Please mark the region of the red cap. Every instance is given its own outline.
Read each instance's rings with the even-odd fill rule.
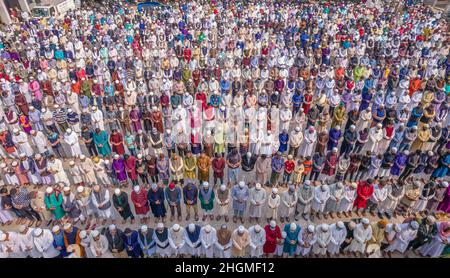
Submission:
[[[169,189],[174,189],[175,188],[175,184],[174,183],[170,183],[169,185]]]

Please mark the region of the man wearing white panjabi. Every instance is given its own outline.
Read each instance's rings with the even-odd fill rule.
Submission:
[[[14,128],[13,130],[12,139],[13,143],[18,147],[19,153],[25,153],[27,157],[29,157],[33,155],[33,150],[29,142],[28,141],[28,137],[26,133],[22,131],[21,132],[18,128]]]
[[[231,256],[231,246],[232,248],[231,232],[228,228],[226,224],[222,224],[220,229],[218,230],[217,231],[217,241],[215,242],[214,251],[214,257],[219,258],[230,258]]]
[[[266,234],[265,230],[261,228],[261,226],[257,224],[249,228],[248,230],[250,238],[250,245],[249,243],[250,249],[250,256],[254,258],[258,258],[262,256],[263,252],[263,246],[266,240]]]
[[[37,148],[38,153],[39,153],[42,155],[48,152],[49,150],[49,145],[47,139],[47,138],[42,131],[39,131],[33,130],[29,133],[32,135],[31,138],[33,143]]]
[[[159,222],[157,224],[153,234],[153,240],[155,241],[156,245],[156,249],[155,253],[160,257],[169,257],[171,254],[172,248],[170,247],[169,238],[169,230],[166,226],[165,228],[163,223]]]
[[[300,255],[300,256],[304,257],[308,256],[313,246],[316,242],[317,238],[316,234],[316,230],[314,226],[314,225],[309,224],[305,229],[302,229],[298,236],[298,244],[299,246],[296,251],[296,255]]]
[[[80,242],[80,247],[81,245],[84,249],[86,258],[92,258],[94,257],[92,251],[90,247],[91,243],[91,239],[88,235],[86,230],[83,230],[79,232]]]
[[[254,187],[249,190],[249,220],[251,224],[253,218],[258,222],[262,215],[262,210],[264,202],[265,203],[267,195],[266,191],[263,189],[260,183],[257,183]]]
[[[216,229],[211,226],[211,225],[208,224],[201,228],[200,232],[201,250],[201,254],[207,258],[213,258],[214,252],[214,246],[217,241],[217,238]]]
[[[70,146],[71,151],[71,155],[74,157],[78,157],[82,154],[79,142],[78,135],[69,128],[68,128],[64,134],[63,139],[64,137],[65,142]]]
[[[29,257],[27,256],[34,258],[39,256],[34,247],[33,240],[33,234],[34,228],[31,228],[26,225],[20,225],[18,229],[17,238],[17,243],[20,249],[17,255],[17,257],[24,258]]]
[[[301,129],[301,126],[296,126],[294,130],[292,130],[289,136],[289,153],[287,154],[293,155],[294,158],[296,158],[298,153],[298,150],[303,140],[303,133]]]
[[[292,118],[292,110],[287,107],[285,107],[280,111],[281,129],[281,130],[285,130],[287,131],[289,130],[289,126]]]
[[[93,124],[95,128],[99,128],[101,130],[105,130],[104,125],[103,114],[102,110],[98,109],[97,106],[93,106],[91,116]]]
[[[394,242],[384,251],[391,252],[397,251],[403,254],[406,250],[410,241],[416,238],[419,226],[418,222],[414,221],[409,222],[411,223],[405,223],[400,226],[401,230],[398,234],[397,232]]]
[[[105,162],[106,161],[98,157],[94,157],[92,160],[94,166],[93,169],[97,177],[101,182],[104,185],[110,185],[111,183],[111,181],[109,177],[106,172]]]
[[[105,225],[108,219],[112,219],[113,223],[115,222],[112,214],[111,207],[110,195],[109,191],[105,188],[100,186],[101,185],[95,185],[91,193],[92,197],[91,199],[93,205],[96,209],[98,217],[102,219],[102,225]]]
[[[228,222],[228,216],[230,205],[231,198],[230,197],[230,191],[225,184],[222,184],[216,192],[216,199],[217,203],[218,213],[216,217],[216,221],[218,221],[223,217],[224,217],[226,222]]]
[[[437,257],[441,255],[445,247],[449,244],[450,240],[450,222],[446,221],[448,222],[440,222],[436,223],[438,232],[433,238],[430,242],[421,247],[420,252],[421,256]]]
[[[303,141],[300,147],[299,154],[299,155],[304,157],[311,156],[314,150],[316,141],[317,141],[317,133],[314,127],[312,126],[311,126],[305,131]]]
[[[168,231],[168,238],[171,249],[172,249],[171,252],[173,256],[177,257],[181,255],[182,256],[184,255],[185,247],[184,249],[185,244],[184,233],[184,228],[180,227],[180,225],[178,224],[174,224]]]
[[[68,107],[72,109],[75,113],[80,114],[81,112],[80,108],[79,107],[79,99],[77,94],[72,92],[73,91],[68,91],[66,95],[66,99],[67,101]]]
[[[343,198],[340,203],[338,210],[338,212],[342,212],[343,213],[346,218],[349,215],[346,213],[350,213],[350,217],[352,213],[353,204],[356,197],[356,192],[357,184],[356,182],[352,182],[352,183],[346,186],[343,196]]]
[[[201,246],[202,244],[200,239],[200,235],[201,227],[198,225],[194,225],[196,224],[192,223],[188,225],[188,226],[184,231],[185,249],[185,253],[192,256],[192,257],[196,257],[200,256],[201,252]]]
[[[18,244],[17,243],[17,235],[15,232],[7,231],[4,232],[0,230],[0,258],[16,258],[21,257],[20,254],[20,249]]]
[[[92,230],[90,234],[91,239],[90,242],[90,249],[93,257],[96,258],[113,258],[113,256],[109,250],[108,245],[108,241],[106,237],[107,236],[102,235],[98,230]]]
[[[328,244],[327,251],[330,255],[335,255],[340,253],[340,247],[341,245],[344,241],[346,237],[347,233],[347,228],[346,230],[344,223],[341,221],[336,222],[338,223],[334,223],[330,225],[331,239],[330,243]]]
[[[281,196],[280,218],[281,223],[284,223],[284,219],[285,220],[290,223],[290,218],[293,216],[298,197],[294,185],[290,185],[288,190],[284,191]]]
[[[312,251],[314,255],[319,256],[317,255],[323,256],[326,254],[328,245],[331,242],[332,236],[331,232],[329,228],[329,225],[325,223],[319,225],[318,226],[317,224],[315,234],[317,239],[313,247]]]
[[[58,159],[53,155],[51,155],[48,160],[47,163],[47,170],[51,173],[53,174],[54,178],[56,184],[60,183],[64,183],[66,185],[70,185],[67,175],[63,167],[62,160]]]
[[[353,239],[348,247],[348,251],[352,252],[358,255],[363,253],[365,252],[366,244],[372,237],[372,228],[371,228],[369,220],[366,218],[361,219],[361,223],[357,224],[353,232],[354,239],[353,237]]]
[[[278,209],[281,203],[281,199],[279,194],[278,193],[278,189],[276,188],[272,188],[272,192],[270,196],[267,199],[266,217],[268,221],[277,219],[278,213]]]
[[[376,153],[379,144],[383,138],[383,134],[382,125],[383,124],[379,123],[378,124],[370,129],[369,134],[369,140],[365,145],[365,150],[369,150],[373,153]]]
[[[59,251],[54,247],[53,243],[54,239],[51,231],[47,229],[36,228],[33,232],[33,237],[34,235],[33,241],[34,247],[36,251],[39,258],[53,258],[59,255],[60,251]]]
[[[320,185],[322,186],[317,186],[314,190],[314,197],[312,201],[312,208],[313,212],[315,212],[316,217],[320,219],[320,214],[323,214],[325,206],[327,202],[327,201],[330,197],[330,193],[329,186],[325,184]]]
[[[85,155],[80,155],[80,167],[81,167],[86,184],[91,185],[97,184],[97,179],[95,175],[94,165],[91,159],[86,157]]]
[[[273,146],[272,146],[275,139],[271,131],[272,130],[267,130],[267,134],[263,137],[262,141],[261,154],[266,154],[264,155],[271,156],[273,153]]]

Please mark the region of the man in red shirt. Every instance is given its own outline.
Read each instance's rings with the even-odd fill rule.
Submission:
[[[225,160],[221,154],[220,153],[216,153],[215,157],[212,162],[213,173],[214,181],[214,187],[216,184],[218,179],[220,180],[220,184],[223,184],[224,180],[223,179],[224,176]]]
[[[353,208],[356,212],[357,215],[360,216],[360,212],[364,210],[367,206],[367,202],[373,193],[374,190],[373,185],[374,180],[370,178],[365,181],[362,181],[358,182],[357,191],[357,195],[355,199]],[[366,217],[366,215],[365,211],[361,214]]]
[[[291,175],[295,167],[295,162],[292,155],[288,155],[287,159],[284,164],[284,168],[283,183],[287,185],[289,183]]]

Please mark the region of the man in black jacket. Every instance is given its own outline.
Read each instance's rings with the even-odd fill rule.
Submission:
[[[395,160],[396,155],[397,151],[397,148],[393,147],[395,148],[391,148],[391,150],[384,153],[379,172],[377,177],[375,177],[376,179],[379,177],[381,178],[389,175],[390,171],[391,168]]]
[[[242,163],[241,161],[242,169],[242,170],[246,172],[250,172],[254,169],[257,158],[257,155],[250,153],[252,152],[247,152],[245,156],[242,157]],[[250,174],[246,174],[245,177],[248,177],[249,175]]]
[[[419,226],[417,235],[415,239],[411,241],[410,242],[407,248],[407,250],[411,249],[412,247],[412,251],[416,254],[418,254],[416,250],[425,244],[431,241],[438,231],[437,224],[435,223],[435,219],[434,217],[430,215],[425,218],[423,218],[420,225]]]
[[[113,204],[116,209],[122,217],[123,218],[123,222],[121,223],[125,224],[128,218],[130,218],[130,223],[133,224],[135,218],[130,208],[128,197],[127,193],[123,191],[119,188],[116,188],[114,192],[113,199]]]
[[[117,225],[111,224],[108,228],[104,228],[103,233],[107,239],[108,241],[108,246],[109,250],[115,258],[128,258],[128,256],[125,250],[125,247],[123,239],[124,239],[124,235],[122,231],[115,226]]]

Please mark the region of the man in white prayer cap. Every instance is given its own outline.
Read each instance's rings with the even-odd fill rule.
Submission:
[[[262,187],[260,183],[256,183],[255,187],[251,188],[249,191],[249,222],[251,223],[254,218],[258,224],[260,219],[261,218],[263,205],[264,205],[267,197],[267,193],[266,192]]]
[[[190,223],[184,231],[185,249],[185,253],[193,257],[197,257],[201,255],[202,245],[200,237],[201,228],[200,226],[193,223]]]
[[[250,245],[249,243],[250,249],[250,256],[253,258],[258,258],[262,256],[263,252],[263,247],[266,240],[266,233],[265,231],[260,225],[256,224],[248,229],[249,234],[250,238]]]
[[[208,224],[201,228],[200,235],[200,239],[202,247],[202,249],[201,254],[207,258],[212,258],[214,254],[214,248],[216,241],[217,243],[217,238],[216,229],[214,228],[209,224]]]
[[[167,227],[165,227],[163,223],[159,222],[157,224],[153,234],[153,238],[156,243],[156,254],[160,257],[169,257],[171,254],[172,249],[171,251],[169,240],[169,232]]]
[[[332,256],[336,255],[340,253],[340,248],[345,239],[347,234],[347,230],[343,222],[341,221],[336,222],[338,223],[334,223],[330,225],[331,239],[329,244],[328,245],[327,250],[328,254]]]
[[[281,198],[279,194],[278,193],[278,189],[273,187],[271,193],[267,198],[266,218],[268,222],[269,221],[277,219],[278,215],[278,209],[281,203]]]
[[[90,246],[91,252],[94,258],[113,258],[113,256],[110,251],[107,238],[97,230],[92,230],[90,233],[91,240],[90,242]]]
[[[226,223],[229,221],[229,215],[228,217],[230,206],[231,200],[230,191],[226,184],[222,184],[216,191],[216,193],[217,211],[216,221],[220,221],[223,216]]]
[[[64,140],[70,147],[72,157],[78,157],[82,154],[79,142],[78,135],[70,128],[68,128],[64,134],[63,137]]]
[[[331,242],[332,236],[331,232],[329,228],[329,225],[325,223],[316,226],[316,229],[315,234],[317,239],[314,245],[312,250],[314,255],[317,256],[323,256],[327,253],[327,249],[330,242]]]
[[[20,253],[19,251],[18,257],[26,258],[27,257],[38,257],[34,248],[33,241],[33,234],[34,228],[29,227],[26,225],[20,225],[18,228],[17,239],[17,243],[20,248]]]
[[[232,232],[228,228],[226,224],[222,224],[220,229],[217,230],[217,241],[215,242],[214,251],[214,257],[217,258],[230,258],[231,256],[231,249],[233,242],[232,244],[231,236]]]
[[[53,258],[58,256],[60,252],[54,247],[53,242],[54,244],[54,239],[51,231],[47,229],[36,228],[33,232],[34,239],[33,240],[34,247],[37,252],[38,253],[36,253],[39,258]]]
[[[298,236],[298,245],[299,245],[296,251],[295,255],[299,255],[303,257],[305,257],[309,256],[311,250],[317,240],[316,231],[316,227],[315,229],[314,225],[310,224],[304,229],[302,229]]]
[[[407,249],[408,246],[410,242],[411,241],[416,238],[418,232],[419,224],[418,222],[413,220],[414,221],[412,221],[408,223],[404,223],[400,225],[400,229],[401,231],[396,234],[394,242],[384,251],[388,252],[392,252],[397,251],[403,254]]]
[[[13,142],[15,146],[17,146],[19,153],[25,153],[27,157],[28,157],[32,156],[34,152],[28,140],[28,136],[25,132],[21,131],[17,128],[14,128],[12,134],[12,142]]]
[[[363,218],[360,223],[357,224],[353,232],[353,239],[348,247],[348,251],[353,253],[356,255],[354,256],[359,256],[365,253],[366,247],[367,242],[372,238],[372,228],[368,219],[367,218]]]
[[[179,257],[183,257],[185,249],[184,228],[180,226],[180,225],[176,223],[168,230],[168,238],[171,249],[172,256]]]
[[[250,243],[251,242],[249,233],[247,229],[246,230],[244,226],[239,226],[238,228],[234,230],[231,236],[232,242],[233,243],[232,252],[233,257],[244,257],[246,254],[246,250]]]

